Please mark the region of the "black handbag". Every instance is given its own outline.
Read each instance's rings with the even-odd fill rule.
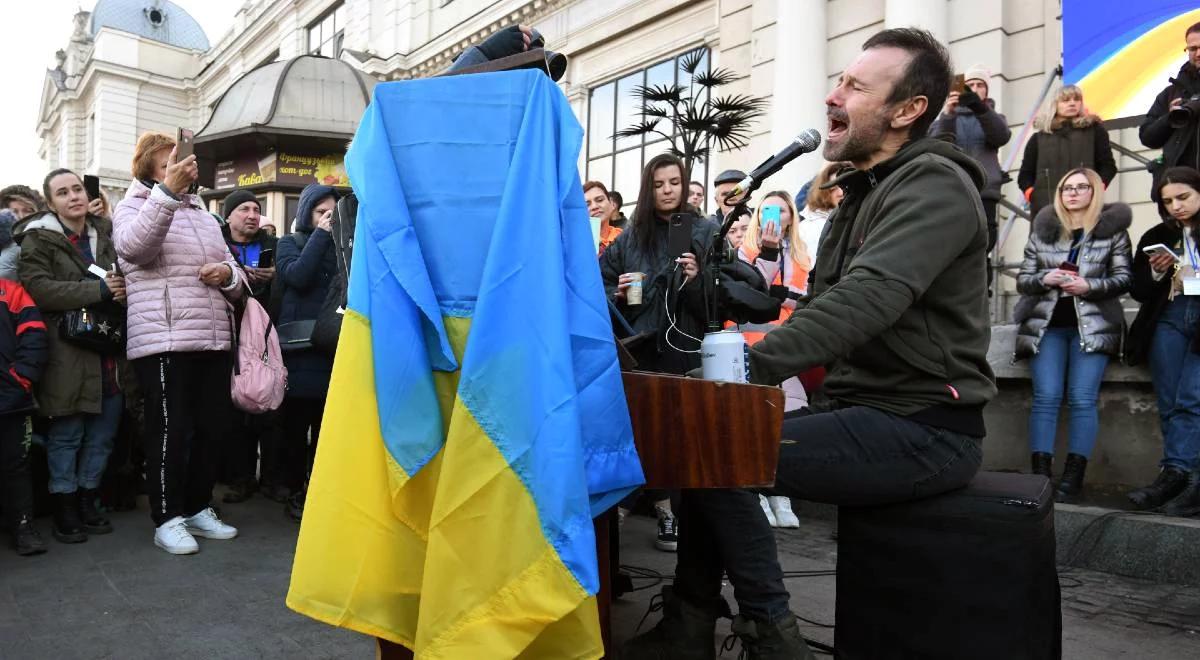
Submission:
[[[315,324],[315,320],[301,320],[277,325],[276,330],[282,352],[289,352],[311,348],[313,331]]]
[[[59,322],[59,335],[62,340],[87,350],[107,355],[124,353],[126,338],[126,310],[118,304],[101,304],[63,312]]]

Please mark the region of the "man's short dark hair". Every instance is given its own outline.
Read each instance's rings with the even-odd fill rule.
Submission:
[[[911,59],[900,79],[896,81],[887,103],[892,104],[918,96],[925,96],[928,101],[926,110],[910,127],[910,136],[924,136],[940,111],[948,95],[953,75],[951,59],[947,49],[930,32],[915,28],[897,28],[884,30],[869,38],[863,45],[863,50],[884,47],[898,48],[910,54]]]
[[[1185,33],[1185,39],[1193,33],[1200,33],[1200,21],[1188,27]]]
[[[607,193],[609,199],[615,206],[619,208],[623,205],[623,197],[618,191],[614,190]]]
[[[698,181],[694,180],[692,180],[689,185],[689,187],[692,185],[700,186],[702,190],[706,191],[707,190],[704,184]]]

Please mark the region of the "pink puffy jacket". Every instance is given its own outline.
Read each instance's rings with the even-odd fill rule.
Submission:
[[[227,351],[231,348],[231,301],[240,297],[242,275],[223,238],[219,224],[213,216],[204,210],[198,197],[188,194],[177,200],[157,186],[152,190],[136,179],[114,211],[113,238],[122,271],[125,275],[128,300],[127,325],[127,358],[134,359],[168,352]],[[208,286],[199,280],[199,272],[204,263],[225,262],[233,268],[234,280],[226,290]]]

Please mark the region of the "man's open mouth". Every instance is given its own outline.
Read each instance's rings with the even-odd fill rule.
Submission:
[[[828,125],[827,138],[831,140],[838,139],[848,131],[848,123],[839,119],[832,117],[828,117]]]

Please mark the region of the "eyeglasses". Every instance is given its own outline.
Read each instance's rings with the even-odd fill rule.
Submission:
[[[1060,191],[1065,194],[1071,194],[1078,193],[1080,194],[1088,192],[1092,190],[1092,185],[1084,183],[1086,184],[1066,185],[1061,187]]]

